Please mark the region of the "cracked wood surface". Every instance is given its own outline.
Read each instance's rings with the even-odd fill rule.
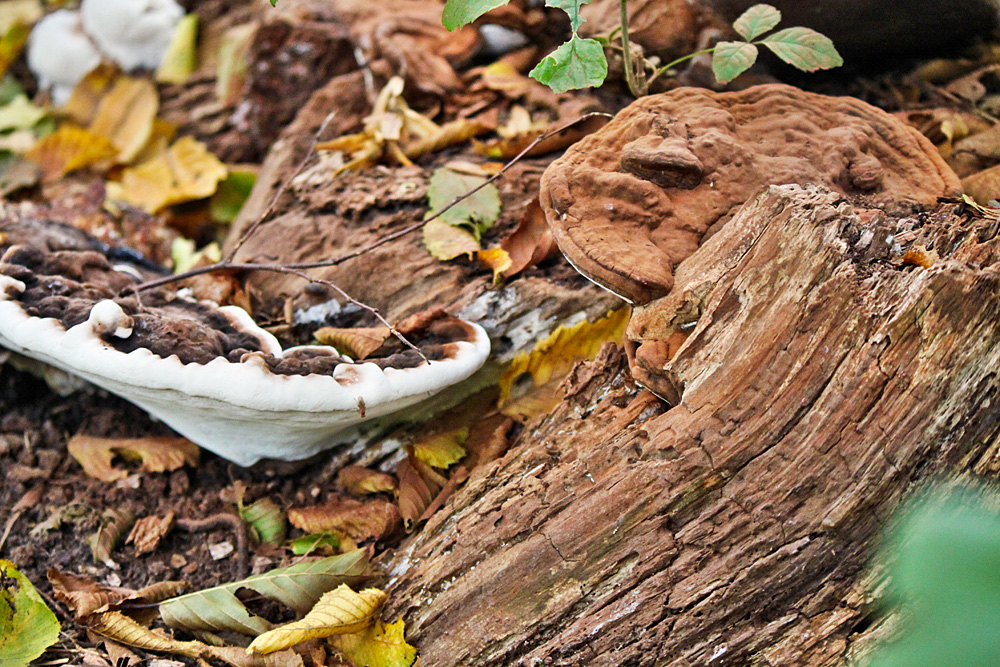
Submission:
[[[1000,273],[996,232],[948,211],[895,221],[873,211],[856,211],[826,190],[783,185],[764,190],[680,268],[674,293],[677,309],[701,314],[690,336],[668,367],[681,401],[672,408],[630,381],[622,352],[608,345],[595,363],[575,368],[558,409],[528,425],[505,457],[473,472],[470,481],[422,531],[384,559],[390,573],[388,618],[401,613],[424,663],[438,665],[835,665],[846,656],[871,610],[863,579],[874,538],[883,520],[913,485],[941,471],[971,470],[996,474],[999,425],[995,406],[1000,350]],[[897,241],[935,249],[942,257],[928,269],[901,262]]]

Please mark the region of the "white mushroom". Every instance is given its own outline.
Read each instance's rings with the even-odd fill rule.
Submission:
[[[101,51],[127,70],[158,67],[167,50],[176,25],[184,14],[184,10],[173,0],[83,0],[80,9],[84,28],[97,44]]]
[[[32,30],[27,51],[27,61],[30,69],[36,75],[41,89],[51,89],[53,102],[59,106],[68,100],[76,84],[101,62],[101,54],[91,40],[83,31],[79,13],[71,10],[58,10],[41,19]]]
[[[340,363],[331,375],[279,375],[270,371],[261,353],[253,353],[243,362],[233,363],[220,356],[207,364],[184,363],[176,356],[163,358],[142,347],[127,353],[118,350],[101,335],[124,336],[132,324],[120,306],[109,300],[96,303],[86,321],[67,329],[58,319],[29,316],[17,299],[24,290],[24,283],[0,274],[0,346],[60,368],[139,405],[194,442],[240,465],[250,465],[262,458],[293,460],[304,459],[336,443],[331,437],[350,426],[411,406],[471,376],[485,361],[491,348],[487,334],[478,324],[462,323],[468,339],[449,343],[446,358],[405,368],[381,368],[374,363]],[[294,349],[282,351],[275,340],[238,307],[227,307],[224,313],[233,326],[262,341],[265,352],[280,357],[292,354]]]

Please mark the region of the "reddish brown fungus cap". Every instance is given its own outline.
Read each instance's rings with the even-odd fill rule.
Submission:
[[[541,202],[559,248],[583,275],[632,302],[642,305],[671,291],[675,267],[698,248],[704,238],[724,223],[763,185],[821,184],[866,208],[879,208],[898,215],[934,207],[939,196],[954,196],[962,191],[959,179],[941,158],[933,145],[915,130],[877,108],[854,98],[822,96],[783,85],[764,85],[736,92],[719,93],[686,87],[635,101],[602,129],[577,143],[547,169],[542,179]]]

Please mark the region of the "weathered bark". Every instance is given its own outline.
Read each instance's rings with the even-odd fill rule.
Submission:
[[[528,425],[505,457],[475,471],[467,484],[420,533],[385,558],[391,575],[387,616],[401,614],[425,665],[834,665],[843,658],[868,612],[862,579],[878,528],[906,491],[935,472],[993,469],[1000,419],[995,405],[1000,357],[1000,243],[979,223],[947,213],[900,221],[854,210],[823,189],[782,186],[765,190],[679,268],[675,290],[678,306],[699,312],[696,326],[669,367],[681,397],[673,408],[631,383],[621,351],[607,346],[597,362],[578,368],[567,383],[567,396],[554,412]],[[942,257],[927,269],[902,261],[894,234],[910,227],[902,237],[936,250]]]

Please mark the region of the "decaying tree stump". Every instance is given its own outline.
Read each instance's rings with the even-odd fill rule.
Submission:
[[[936,473],[962,470],[995,471],[1000,417],[995,405],[1000,354],[1000,248],[994,224],[957,215],[950,210],[896,221],[872,211],[856,211],[823,188],[780,186],[764,190],[678,269],[677,305],[700,313],[690,336],[668,367],[681,397],[673,408],[631,382],[622,352],[608,345],[596,362],[576,368],[558,409],[528,425],[505,457],[480,469],[419,534],[385,557],[390,576],[389,618],[400,612],[425,665],[835,665],[843,658],[868,612],[862,579],[877,531],[908,488]]]

